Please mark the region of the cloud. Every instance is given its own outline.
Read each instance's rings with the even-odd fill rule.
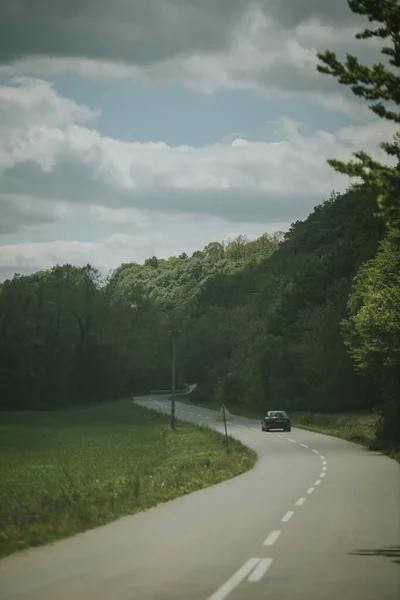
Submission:
[[[46,201],[40,198],[34,197],[27,195],[0,193],[0,207],[1,211],[0,234],[13,234],[22,230],[31,231],[40,228],[42,225],[65,220],[73,211],[72,206],[65,202],[53,201]]]
[[[11,168],[22,162],[31,161],[35,162],[45,171],[49,171],[54,167],[61,138],[72,124],[91,121],[97,117],[98,113],[83,105],[79,105],[74,101],[56,94],[50,83],[37,79],[22,77],[17,77],[8,85],[0,86],[0,128],[1,132],[0,151],[0,173],[5,169]]]
[[[313,100],[329,109],[339,110],[355,118],[364,118],[369,110],[345,87],[339,86],[334,79],[316,72],[316,52],[329,48],[337,51],[355,53],[367,64],[376,61],[379,46],[376,40],[356,41],[354,35],[368,22],[351,13],[345,0],[266,0],[255,2],[244,0],[206,0],[196,5],[188,0],[119,0],[110,5],[104,1],[87,0],[74,8],[65,2],[40,1],[35,8],[35,14],[28,10],[28,0],[16,0],[16,4],[4,9],[0,32],[0,54],[3,58],[3,71],[11,73],[39,73],[72,72],[101,81],[124,78],[147,84],[158,85],[173,81],[203,93],[213,93],[219,90],[250,89],[269,97],[296,94]]]
[[[334,189],[344,190],[349,180],[332,170],[325,162],[328,157],[348,158],[352,151],[362,148],[379,158],[384,157],[378,146],[379,142],[391,137],[392,127],[390,122],[372,122],[365,126],[342,127],[335,135],[319,130],[310,135],[303,135],[301,124],[284,117],[280,119],[276,133],[278,140],[251,142],[238,138],[229,143],[217,143],[203,147],[184,146],[172,147],[163,142],[143,143],[122,141],[101,135],[96,129],[85,127],[82,121],[92,122],[96,117],[96,111],[58,95],[54,88],[42,81],[19,79],[10,86],[0,86],[3,134],[0,140],[0,172],[4,173],[2,180],[3,193],[31,197],[32,206],[36,204],[35,198],[114,208],[131,207],[156,211],[207,214],[238,222],[286,221],[311,208]]]
[[[15,271],[25,273],[52,266],[59,262],[90,263],[105,271],[123,262],[140,261],[150,255],[167,256],[196,250],[212,240],[233,237],[245,231],[254,237],[266,231],[285,229],[294,220],[303,217],[334,190],[344,190],[349,180],[331,169],[324,160],[329,157],[347,158],[354,149],[363,148],[379,158],[378,142],[392,135],[391,123],[378,122],[342,128],[335,134],[321,130],[305,136],[301,123],[284,117],[277,121],[274,139],[251,142],[238,135],[228,141],[199,147],[189,146],[172,147],[162,142],[144,143],[123,141],[102,135],[95,128],[97,111],[60,95],[48,82],[22,78],[0,87],[0,98],[2,135],[0,139],[0,204],[2,212],[0,276],[7,277]]]
[[[31,0],[14,0],[12,4],[4,3],[0,9],[0,24],[1,55],[4,63],[22,56],[37,55],[70,56],[115,60],[146,64],[189,51],[214,51],[228,44],[230,30],[249,5],[248,0],[204,0],[199,4],[189,0],[115,0],[112,4],[107,0],[83,0],[79,3],[66,0],[36,0],[33,8]]]

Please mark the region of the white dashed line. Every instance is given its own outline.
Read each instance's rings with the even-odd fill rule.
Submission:
[[[312,449],[312,452],[318,454],[319,454],[319,451],[315,450],[317,449]]]
[[[288,441],[294,443],[296,443],[295,440],[288,438]]]
[[[325,460],[325,457],[322,455],[320,455],[321,459],[324,460]]]
[[[301,446],[308,449],[310,447],[304,444],[300,444]]]
[[[224,600],[228,595],[231,592],[243,581],[260,562],[260,558],[250,558],[245,562],[243,566],[214,593],[208,600]]]
[[[321,479],[319,479],[314,482],[314,486],[317,486],[321,484]]]
[[[194,416],[195,414],[196,413],[190,412],[189,413],[189,414]]]
[[[244,425],[239,424],[238,426],[242,428],[248,428]]]
[[[277,434],[277,437],[282,438],[283,436],[279,434]]]
[[[327,473],[323,472],[320,474],[320,478],[324,478],[326,474]]]
[[[260,581],[267,571],[271,565],[273,561],[271,558],[263,558],[265,559],[261,559],[259,563],[252,573],[248,577],[247,581],[252,582],[256,582]]]
[[[295,505],[295,506],[299,506],[303,505],[306,500],[306,498],[304,497],[299,498],[296,502]]]
[[[202,415],[200,414],[195,415],[198,417],[202,417]]]
[[[312,492],[316,489],[313,487],[312,487],[308,489],[306,493],[309,494],[314,493]]]
[[[269,535],[265,540],[263,544],[265,546],[270,546],[274,545],[274,544],[278,538],[281,532],[278,530],[276,531],[272,531]]]
[[[326,466],[327,462],[326,460],[323,460],[323,465]]]
[[[281,522],[288,522],[293,515],[294,513],[294,511],[288,511],[281,520]]]
[[[211,417],[207,416],[204,418],[211,420]]]

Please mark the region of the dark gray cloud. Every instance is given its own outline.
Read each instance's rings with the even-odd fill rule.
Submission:
[[[29,55],[71,56],[124,61],[142,65],[190,50],[215,50],[225,46],[231,27],[240,17],[248,3],[244,0],[204,0],[196,3],[184,0],[80,0],[14,0],[0,9],[0,61],[7,62]]]
[[[4,64],[26,56],[45,55],[64,57],[82,57],[131,63],[141,65],[159,61],[183,53],[198,51],[214,52],[227,47],[230,42],[230,34],[250,5],[257,4],[284,28],[291,28],[301,22],[314,17],[336,24],[351,23],[352,16],[345,0],[261,0],[255,3],[247,0],[42,0],[4,0],[0,8],[0,62]]]
[[[63,218],[62,208],[54,203],[44,202],[40,199],[25,195],[0,193],[0,212],[1,216],[0,225],[0,234],[13,234],[28,229],[34,229],[42,225],[56,222]],[[28,186],[22,185],[20,189],[26,192]],[[2,185],[0,189],[4,190],[8,187]],[[10,192],[13,187],[11,185]]]
[[[328,24],[337,25],[348,25],[359,22],[360,18],[352,13],[349,8],[347,0],[269,0],[265,5],[266,12],[285,28],[290,28],[294,27],[300,23],[313,18],[317,18]]]
[[[46,201],[62,196],[63,201],[77,205],[100,206],[111,208],[122,208],[131,207],[169,214],[173,213],[200,214],[220,218],[233,223],[248,223],[292,221],[305,216],[321,199],[320,194],[305,189],[304,193],[285,191],[279,193],[258,191],[249,189],[205,190],[197,192],[193,190],[181,190],[174,188],[132,190],[123,192],[113,189],[98,181],[88,179],[85,170],[78,165],[67,164],[51,173],[44,173],[31,164],[24,164],[6,172],[2,180],[2,188],[3,192],[22,194],[28,192]],[[30,224],[56,221],[58,213],[44,215],[42,207],[32,201],[29,212],[16,209],[2,224],[2,233],[9,233]],[[34,215],[36,205],[39,213]]]

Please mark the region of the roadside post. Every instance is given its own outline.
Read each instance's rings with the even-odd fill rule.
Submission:
[[[233,418],[232,416],[224,404],[222,404],[221,408],[218,414],[217,413],[216,421],[219,422],[223,421],[224,423],[225,435],[225,442],[228,455],[230,452],[229,441],[227,427],[227,419],[232,420]]]

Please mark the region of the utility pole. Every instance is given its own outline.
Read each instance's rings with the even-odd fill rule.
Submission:
[[[172,384],[171,405],[171,409],[170,426],[172,430],[175,430],[175,413],[176,391],[176,373],[177,351],[177,334],[182,330],[169,330],[172,335]]]
[[[231,453],[230,452],[229,441],[227,429],[226,410],[225,405],[222,405],[223,415],[224,427],[225,431],[225,435],[227,454]]]
[[[172,430],[175,430],[175,410],[176,388],[176,336],[174,332],[172,332],[172,384],[171,407],[171,419],[170,426]]]

